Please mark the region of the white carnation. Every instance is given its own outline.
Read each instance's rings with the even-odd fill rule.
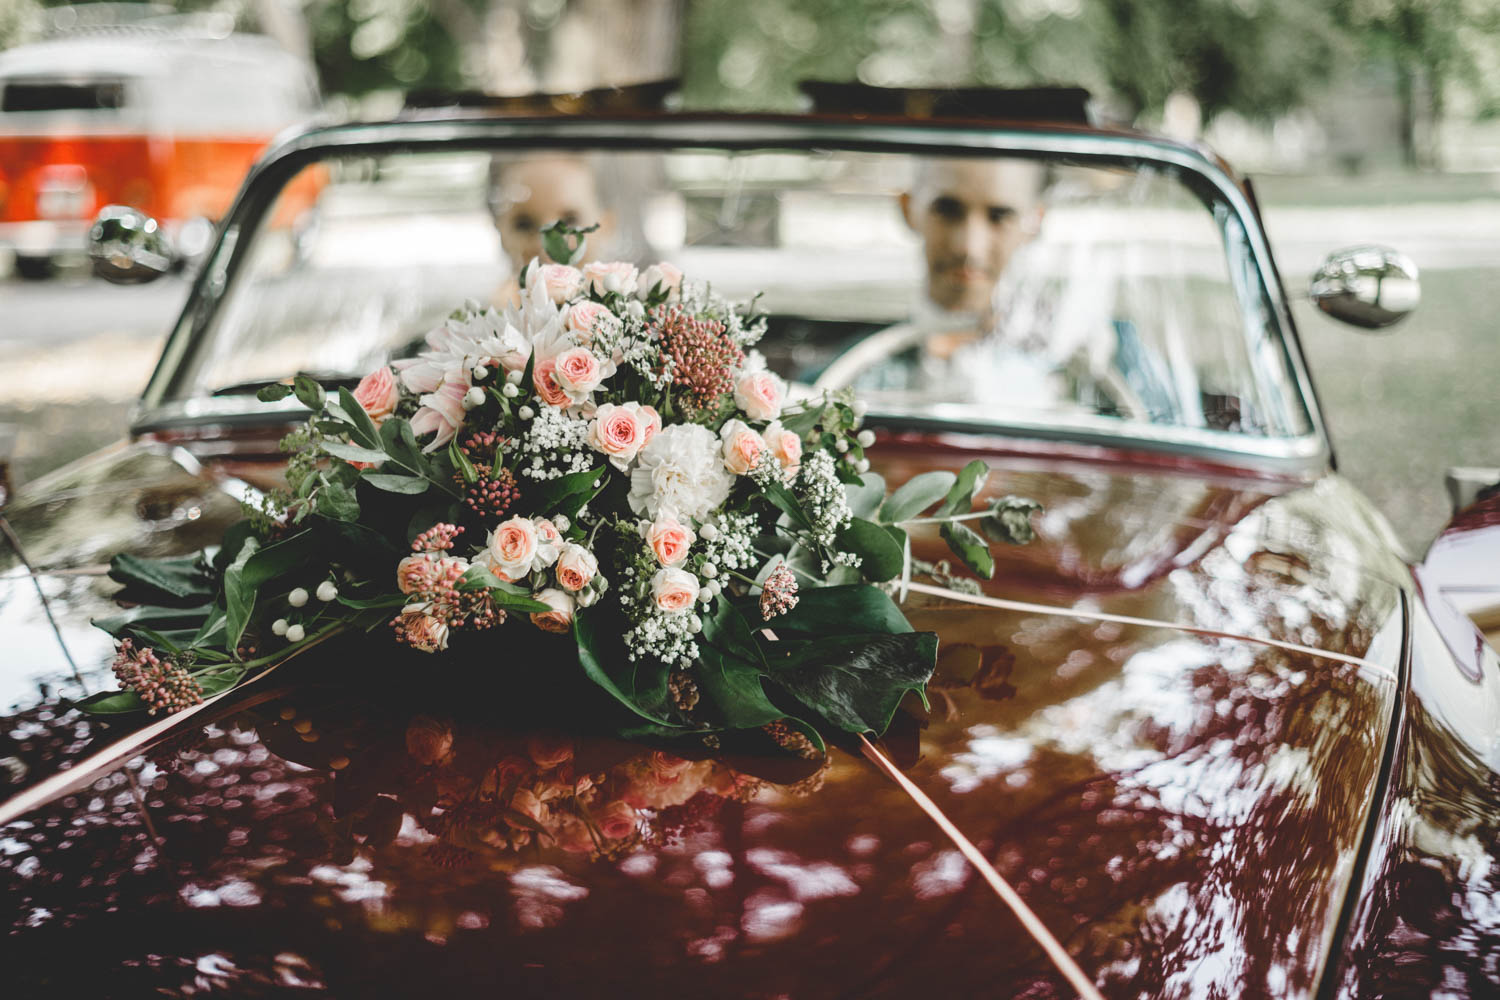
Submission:
[[[633,511],[654,521],[663,507],[673,509],[679,518],[702,521],[727,499],[735,479],[722,465],[718,438],[706,428],[695,424],[680,424],[665,427],[639,452],[636,466],[632,472],[629,502]]]

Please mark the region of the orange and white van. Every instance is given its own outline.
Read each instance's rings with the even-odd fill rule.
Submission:
[[[0,52],[0,252],[9,247],[23,276],[45,274],[57,257],[83,251],[91,218],[107,203],[127,204],[157,218],[171,236],[186,224],[218,219],[226,212],[250,165],[279,131],[316,113],[318,98],[313,67],[266,37],[139,24],[91,28]]]

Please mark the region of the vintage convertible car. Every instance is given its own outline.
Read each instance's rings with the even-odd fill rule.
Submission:
[[[1074,989],[933,815],[849,743],[822,759],[678,759],[583,733],[530,734],[516,700],[486,681],[406,656],[309,655],[183,719],[89,718],[69,703],[109,685],[110,638],[88,622],[117,612],[101,565],[116,551],[167,556],[214,543],[245,497],[275,482],[292,407],[257,401],[255,388],[302,371],[336,383],[404,351],[458,301],[504,295],[508,271],[491,222],[495,181],[518,163],[590,170],[609,215],[598,238],[619,256],[670,260],[734,296],[763,292],[768,362],[802,381],[852,382],[869,402],[875,464],[890,482],[984,457],[994,469],[983,495],[1020,494],[1043,504],[1033,545],[994,548],[995,576],[969,585],[924,536],[899,595],[912,622],[942,637],[929,711],[909,698],[882,750],[1011,886],[1107,997],[1496,996],[1500,980],[1500,662],[1454,597],[1472,610],[1497,603],[1500,496],[1462,512],[1422,564],[1408,564],[1383,518],[1340,477],[1249,184],[1201,149],[1074,121],[1038,120],[1033,96],[965,118],[830,112],[776,118],[678,114],[505,115],[467,109],[417,112],[390,123],[323,127],[288,138],[256,166],[221,229],[123,443],[21,488],[2,513],[0,760],[6,995],[18,997],[246,994],[772,997],[1067,996]],[[637,823],[611,848],[541,836],[517,853],[492,834],[515,818],[486,814],[466,797],[506,767],[562,766],[624,789]],[[1397,255],[1367,248],[1332,257],[1311,288],[1325,311],[1367,325],[1392,322],[1415,302],[1415,274]],[[979,175],[1001,161],[1026,183],[988,200],[976,221],[961,192],[929,205],[948,229],[1019,226],[1005,266],[923,245],[920,193],[956,163]],[[148,221],[121,209],[95,231],[100,269],[144,279],[170,259]],[[317,232],[295,249],[266,220],[307,171],[323,171]],[[989,307],[966,317],[932,307],[929,273],[956,266],[958,281],[996,283]]]

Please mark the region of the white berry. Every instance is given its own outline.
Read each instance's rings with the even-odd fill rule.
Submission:
[[[487,368],[483,365],[479,365],[474,367],[472,371],[474,379],[478,380],[482,380],[488,376],[489,372]]]
[[[272,623],[271,628],[272,633],[277,636],[285,636],[289,629],[289,624],[285,618],[279,618]]]
[[[302,607],[306,605],[309,599],[309,594],[307,590],[299,587],[292,590],[288,595],[287,599],[289,604],[293,607]]]
[[[862,458],[854,463],[855,470],[859,473],[862,474],[868,471],[870,467],[870,463],[868,459]]]
[[[337,597],[338,591],[336,585],[331,581],[325,580],[318,585],[316,592],[316,597],[321,601],[326,603],[333,600]]]
[[[501,390],[502,395],[508,399],[513,399],[520,395],[519,388],[514,384],[510,382],[506,382],[503,386]]]
[[[703,576],[711,579],[717,576],[718,572],[717,566],[714,563],[706,562],[701,565],[700,571]]]
[[[525,420],[530,420],[535,416],[535,412],[530,406],[524,405],[518,409],[517,413],[520,419]]]
[[[507,384],[518,385],[521,381],[523,377],[523,371],[519,370],[512,370],[507,372],[506,377]]]
[[[870,448],[875,442],[875,435],[873,431],[867,429],[859,432],[856,439],[858,444],[863,448]]]
[[[305,637],[305,628],[300,624],[295,624],[288,627],[285,637],[289,642],[294,643],[302,641]]]

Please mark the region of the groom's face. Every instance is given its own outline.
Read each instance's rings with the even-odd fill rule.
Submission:
[[[1036,234],[1041,215],[1042,168],[1031,161],[994,159],[934,159],[921,164],[912,190],[902,196],[901,205],[908,224],[922,237],[927,268],[927,295],[933,303],[944,310],[983,313],[990,308],[993,289],[1015,251]]]

